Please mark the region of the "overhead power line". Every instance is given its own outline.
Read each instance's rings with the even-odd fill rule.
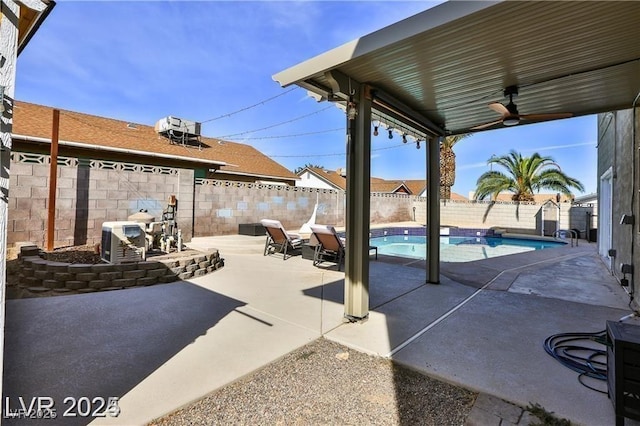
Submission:
[[[329,129],[311,132],[302,133],[296,134],[282,135],[278,135],[258,137],[251,137],[243,138],[242,141],[251,140],[276,139],[287,138],[298,137],[333,132],[341,130],[343,131],[345,130],[344,126],[339,128]]]
[[[264,104],[288,93],[296,89],[296,86],[290,89],[272,97],[264,100],[257,103],[240,109],[233,112],[221,115],[217,117],[202,121],[201,120],[201,124],[210,122],[224,118],[229,117]]]
[[[251,133],[265,130],[280,126],[286,124],[288,124],[319,113],[335,106],[331,104],[326,107],[317,111],[297,117],[289,120],[258,129],[250,130],[238,133],[219,136],[213,138],[220,139],[227,138],[237,136],[239,136]]]

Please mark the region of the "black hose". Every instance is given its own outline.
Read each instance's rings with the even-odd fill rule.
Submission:
[[[563,333],[555,334],[546,338],[543,345],[546,352],[565,366],[578,373],[579,373],[578,380],[582,385],[590,389],[603,393],[608,393],[587,385],[584,381],[585,377],[603,381],[607,381],[607,370],[606,360],[603,362],[595,359],[602,356],[606,357],[606,330],[595,333]]]

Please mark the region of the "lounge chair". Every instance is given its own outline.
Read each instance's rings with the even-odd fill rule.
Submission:
[[[311,240],[315,239],[317,243],[315,247],[313,265],[316,266],[327,258],[330,258],[336,262],[340,271],[341,265],[346,253],[346,240],[337,234],[334,227],[329,225],[310,225],[312,236]],[[378,247],[369,245],[369,251],[375,251],[375,259],[378,260]]]
[[[261,222],[266,231],[266,239],[264,253],[265,256],[271,253],[283,253],[283,260],[286,260],[289,249],[295,250],[302,248],[303,241],[299,235],[287,232],[278,220],[263,219]]]
[[[345,255],[345,243],[343,239],[338,236],[333,226],[325,225],[310,225],[313,237],[317,240],[317,244],[314,253],[313,265],[316,266],[328,258],[335,260],[340,271],[341,265]]]

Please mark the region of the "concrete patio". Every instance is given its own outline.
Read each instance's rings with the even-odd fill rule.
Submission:
[[[614,424],[614,410],[608,398],[579,384],[576,374],[546,354],[541,344],[546,337],[560,332],[593,332],[605,329],[605,320],[616,320],[629,313],[626,294],[608,272],[591,244],[581,241],[579,247],[563,247],[461,264],[443,264],[441,285],[424,284],[426,273],[415,260],[409,264],[371,260],[370,317],[364,323],[343,323],[343,273],[333,267],[317,268],[299,255],[284,261],[279,256],[262,256],[264,237],[229,236],[193,239],[192,248],[219,248],[226,266],[212,274],[183,282],[102,293],[7,301],[4,386],[4,397],[51,396],[60,416],[65,396],[120,397],[121,414],[116,418],[58,418],[45,424],[142,424],[170,412],[257,369],[320,336],[364,352],[390,357],[424,373],[523,406],[535,402],[560,416],[585,425]],[[14,418],[5,424],[20,424]]]

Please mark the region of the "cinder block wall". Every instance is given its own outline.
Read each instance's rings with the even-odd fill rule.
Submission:
[[[317,202],[316,223],[344,226],[346,201],[344,191],[195,178],[194,170],[131,164],[120,162],[59,157],[57,185],[55,247],[99,243],[102,222],[126,220],[129,215],[144,209],[160,221],[170,195],[176,195],[178,202],[177,221],[186,243],[194,236],[236,234],[240,224],[259,222],[263,218],[279,219],[287,229],[295,231],[309,220]],[[8,228],[8,246],[20,241],[30,241],[42,247],[46,244],[49,162],[49,155],[12,152]],[[471,228],[506,228],[513,232],[540,234],[541,205],[529,204],[469,202],[441,201],[441,221],[443,225]],[[373,193],[370,200],[370,223],[383,223],[413,221],[426,224],[426,199],[404,194],[387,194]],[[586,207],[579,211],[564,205],[560,208],[562,229],[584,229],[585,211],[594,209]]]
[[[256,223],[265,218],[280,220],[286,229],[295,231],[310,219],[317,201],[316,223],[329,224],[336,226],[344,226],[345,197],[343,192],[330,190],[239,182],[222,181],[209,179],[196,179],[195,198],[195,236],[223,235],[237,233],[239,224],[248,223]]]
[[[55,247],[99,243],[101,236],[102,222],[127,220],[129,215],[144,209],[160,220],[170,195],[175,194],[179,201],[179,224],[187,241],[191,238],[191,212],[193,200],[193,186],[184,183],[193,181],[193,171],[98,160],[59,157],[57,172],[57,181],[54,243]],[[10,192],[7,242],[9,246],[20,241],[30,241],[41,246],[45,246],[48,209],[50,159],[48,155],[13,152],[10,173]],[[183,203],[187,208],[181,210]]]
[[[441,201],[440,210],[440,219],[443,226],[455,226],[463,228],[505,228],[511,232],[540,235],[541,233],[543,204],[520,204],[509,202],[500,202],[493,204],[489,202],[459,201]],[[591,206],[572,206],[567,203],[562,203],[560,207],[560,228],[565,229],[574,229],[585,230],[585,217],[587,211],[594,213],[595,209]],[[413,197],[413,205],[416,209],[416,221],[420,223],[426,223],[426,199],[421,197]],[[545,212],[544,221],[556,221],[558,216],[555,207]]]

